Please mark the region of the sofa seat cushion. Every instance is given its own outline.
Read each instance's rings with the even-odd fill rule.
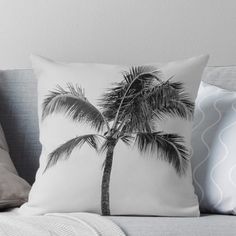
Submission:
[[[214,236],[236,236],[236,216],[222,215],[203,215],[197,218],[196,217],[192,218],[168,217],[124,217],[122,216],[110,217],[117,225],[121,227],[128,236]]]

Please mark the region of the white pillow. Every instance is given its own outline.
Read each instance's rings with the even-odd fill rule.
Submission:
[[[189,156],[190,142],[194,104],[203,70],[208,60],[208,56],[201,56],[182,61],[168,63],[163,65],[139,66],[134,67],[113,65],[73,63],[69,64],[55,62],[34,55],[31,60],[38,80],[38,94],[40,129],[40,140],[43,147],[40,159],[40,167],[37,173],[36,180],[30,193],[29,200],[20,210],[25,214],[41,214],[51,212],[71,212],[82,211],[98,213],[105,215],[151,215],[174,216],[199,216],[198,202],[193,190]]]
[[[199,91],[196,104],[192,142],[193,152],[192,163],[194,184],[199,198],[201,211],[206,212],[230,214],[236,214],[236,147],[235,143],[236,137],[236,92],[225,90],[202,82]]]
[[[29,184],[24,180],[18,176],[17,172],[10,158],[8,147],[1,125],[0,126],[0,210],[5,209],[11,207],[15,207],[19,206],[25,202],[27,201],[28,195],[30,188]]]

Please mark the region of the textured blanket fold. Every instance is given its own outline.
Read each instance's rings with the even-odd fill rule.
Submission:
[[[29,217],[16,215],[0,214],[0,236],[125,236],[121,229],[114,223],[110,220],[104,217],[95,214],[87,213],[71,213],[59,214],[53,213],[55,214],[49,214],[42,216],[33,216]]]

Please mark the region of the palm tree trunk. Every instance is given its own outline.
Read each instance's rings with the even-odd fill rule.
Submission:
[[[110,215],[110,206],[109,191],[110,179],[112,167],[113,158],[113,154],[115,146],[115,143],[112,142],[109,146],[106,155],[105,164],[103,172],[102,182],[101,191],[101,203],[102,215]]]

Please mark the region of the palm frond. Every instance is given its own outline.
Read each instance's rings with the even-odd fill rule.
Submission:
[[[153,133],[137,133],[136,136],[135,143],[140,151],[142,152],[146,152],[148,151],[152,153],[155,153],[158,151],[162,154],[160,155],[157,154],[157,158],[160,158],[170,163],[175,169],[177,173],[177,174],[181,175],[185,174],[189,161],[189,152],[185,146],[184,145],[184,138],[176,134],[168,134],[161,132],[155,132]]]
[[[87,100],[82,89],[78,86],[73,86],[72,84],[68,84],[68,91],[57,85],[57,89],[49,94],[44,101],[42,107],[43,105],[42,119],[45,119],[49,115],[53,113],[57,113],[62,112],[68,117],[75,121],[84,122],[89,124],[93,128],[99,131],[103,129],[104,125],[108,126],[107,122],[101,112]]]
[[[134,141],[134,137],[130,135],[126,134],[125,134],[119,138],[125,143],[125,144],[129,146],[129,144],[130,146],[133,141]]]
[[[145,65],[143,66],[135,66],[131,67],[129,71],[128,72],[126,71],[123,72],[123,76],[127,83],[127,84],[131,84],[137,79],[146,80],[151,78],[151,79],[155,78],[158,81],[160,81],[159,74],[160,76],[160,70],[158,70],[155,66]]]
[[[122,120],[126,115],[129,111],[131,106],[137,105],[139,98],[143,96],[149,89],[151,84],[155,81],[160,81],[160,72],[157,68],[150,66],[136,66],[138,67],[133,67],[127,72],[123,72],[123,81],[119,83],[115,83],[113,87],[106,92],[103,96],[101,100],[100,106],[102,107],[104,116],[110,121],[116,120]]]
[[[156,117],[159,119],[163,119],[167,117],[179,117],[183,119],[191,119],[194,111],[194,104],[191,100],[186,92],[184,92],[183,84],[178,82],[170,82],[169,80],[165,82],[161,82],[154,84],[150,85],[148,89],[141,95],[134,99],[130,101],[129,106],[129,110],[125,114],[125,118],[122,118],[127,120],[125,127],[127,132],[131,133],[136,132],[151,132],[155,130],[154,119],[152,118]]]
[[[61,145],[57,148],[51,153],[49,154],[48,161],[46,167],[44,171],[45,171],[50,167],[56,164],[59,160],[63,158],[65,159],[69,158],[72,152],[75,148],[79,148],[86,143],[91,147],[97,151],[98,150],[99,136],[95,134],[89,134],[87,135],[79,136],[68,141]]]
[[[189,95],[185,92],[183,84],[179,82],[172,82],[170,78],[168,81],[161,81],[160,76],[160,72],[155,68],[146,66],[148,67],[132,67],[129,72],[123,73],[124,79],[121,83],[115,84],[113,88],[109,90],[104,94],[100,105],[103,110],[103,115],[110,121],[114,121],[113,127],[118,126],[125,121],[126,131],[131,133],[136,132],[151,132],[153,128],[151,123],[154,117],[161,119],[168,117],[179,117],[183,119],[192,119],[194,108],[194,104],[191,100]]]
[[[187,93],[184,90],[183,84],[179,82],[172,82],[168,81],[157,85],[151,89],[149,94],[147,96],[147,103],[151,105],[153,112],[154,110],[154,116],[160,119],[162,119],[166,117],[167,116],[175,117],[179,117],[183,119],[192,119],[192,118],[194,111],[194,104]]]

